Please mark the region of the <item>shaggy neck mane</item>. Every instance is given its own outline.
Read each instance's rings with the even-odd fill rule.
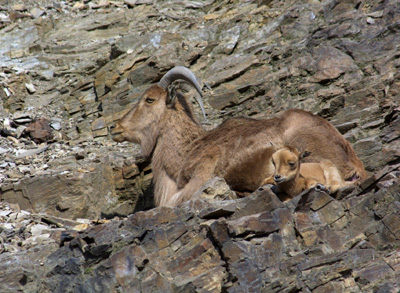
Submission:
[[[191,119],[190,117],[172,109],[166,112],[167,119],[164,120],[165,124],[161,126],[163,128],[158,137],[154,151],[152,163],[154,165],[153,169],[157,170],[159,167],[164,168],[168,175],[175,179],[177,178],[183,164],[183,160],[187,157],[187,153],[193,148],[192,145],[194,141],[204,135],[205,130]]]
[[[157,143],[158,137],[159,136],[155,133],[151,133],[150,135],[146,135],[148,136],[143,140],[140,143],[142,151],[142,155],[146,158],[151,158],[155,149]],[[154,131],[157,129],[153,129]]]
[[[174,109],[176,110],[178,109],[187,114],[186,115],[197,125],[198,125],[194,117],[191,109],[187,101],[183,95],[179,92],[177,92],[177,97],[176,97],[178,102],[175,105]]]
[[[177,191],[176,182],[183,165],[188,153],[193,147],[193,143],[198,139],[204,135],[206,131],[198,124],[194,120],[190,110],[187,104],[181,104],[179,99],[174,108],[168,109],[162,119],[164,125],[160,125],[160,134],[157,139],[152,158],[152,166],[155,184],[155,188],[160,190],[169,189],[158,193],[161,197],[166,196],[172,192],[171,190]],[[164,200],[155,198],[156,202]]]

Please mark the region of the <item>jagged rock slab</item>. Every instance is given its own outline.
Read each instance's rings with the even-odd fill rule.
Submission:
[[[400,7],[397,1],[342,2],[248,1],[179,1],[49,1],[12,1],[0,6],[0,56],[2,71],[0,75],[0,178],[2,197],[30,210],[68,218],[125,216],[133,212],[151,207],[151,169],[138,161],[139,150],[128,144],[114,145],[108,136],[108,128],[125,114],[147,87],[175,65],[189,66],[204,85],[204,97],[209,120],[208,129],[231,116],[271,117],[288,108],[300,108],[312,111],[332,121],[352,144],[372,176],[358,188],[341,191],[336,197],[310,190],[284,204],[269,191],[258,192],[244,199],[215,201],[195,199],[178,209],[156,209],[82,231],[92,225],[85,222],[74,233],[55,231],[47,243],[46,229],[35,228],[36,237],[9,218],[1,225],[2,269],[0,291],[41,291],[45,292],[134,290],[139,291],[269,291],[335,291],[354,292],[399,290],[399,172],[397,167],[400,156],[399,123],[400,84],[398,44]],[[42,118],[49,120],[54,136],[43,145],[38,145],[22,132],[27,123]],[[47,224],[58,226],[66,221],[47,215]],[[196,105],[194,113],[201,114]]]

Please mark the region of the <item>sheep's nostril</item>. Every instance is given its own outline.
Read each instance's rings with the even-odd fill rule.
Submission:
[[[109,126],[109,132],[113,137],[118,136],[121,132],[117,129],[116,125],[113,125]]]

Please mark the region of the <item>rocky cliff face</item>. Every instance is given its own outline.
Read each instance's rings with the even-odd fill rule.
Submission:
[[[0,113],[0,177],[2,202],[0,208],[0,292],[53,292],[224,292],[297,291],[396,292],[400,290],[400,72],[400,4],[395,0],[347,1],[121,1],[12,1],[0,4]],[[216,179],[209,183],[199,197],[176,208],[152,208],[151,171],[137,147],[128,143],[116,144],[109,137],[108,126],[118,120],[138,99],[143,91],[176,64],[189,67],[204,84],[206,111],[210,121],[203,124],[208,130],[229,117],[242,116],[266,118],[289,108],[303,108],[330,120],[353,145],[371,177],[358,187],[342,190],[334,198],[322,192],[308,191],[283,204],[270,190],[260,190],[245,198],[235,200],[223,180]],[[196,114],[200,110],[193,104]]]

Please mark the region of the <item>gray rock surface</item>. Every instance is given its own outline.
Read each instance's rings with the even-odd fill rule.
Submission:
[[[379,1],[121,1],[88,0],[82,1],[9,1],[0,4],[0,196],[0,292],[152,292],[260,292],[289,291],[396,292],[400,290],[400,119],[399,26],[400,4],[395,0]],[[289,108],[302,108],[313,112],[331,121],[353,145],[370,176],[359,188],[342,190],[334,197],[314,191],[306,192],[283,204],[268,188],[238,199],[220,179],[213,180],[190,201],[177,208],[152,208],[151,170],[141,156],[138,147],[128,143],[116,144],[109,137],[108,127],[120,118],[138,99],[143,91],[176,64],[190,68],[202,82],[208,122],[202,122],[200,110],[193,100],[193,107],[204,127],[210,129],[225,119],[240,116],[267,118]]]

